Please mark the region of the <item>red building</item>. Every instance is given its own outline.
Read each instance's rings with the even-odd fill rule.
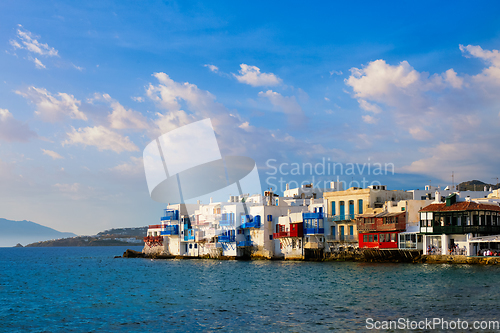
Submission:
[[[392,213],[385,212],[378,214],[368,214],[362,215],[357,218],[357,225],[359,241],[359,248],[398,249],[398,236],[400,232],[405,231],[406,227],[406,212],[402,212]]]

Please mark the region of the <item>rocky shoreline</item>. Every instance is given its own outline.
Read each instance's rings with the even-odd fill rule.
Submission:
[[[405,263],[440,264],[458,264],[481,265],[500,265],[500,257],[471,257],[456,255],[422,255],[420,251],[392,250],[378,250],[366,249],[368,250],[347,251],[343,251],[331,253],[310,253],[303,259],[288,259],[286,260],[305,261],[323,261],[328,262],[337,261],[360,262],[385,263]],[[240,257],[242,258],[232,257],[224,257],[222,256],[215,258],[208,256],[198,257],[180,256],[170,255],[159,253],[145,253],[128,249],[124,252],[122,256],[117,256],[117,258],[136,258],[159,259],[204,259],[227,260],[285,260],[278,258],[265,258],[260,256]]]

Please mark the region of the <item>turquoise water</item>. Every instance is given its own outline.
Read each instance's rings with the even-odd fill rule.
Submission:
[[[169,260],[130,259],[114,259],[114,255],[121,255],[126,248],[112,247],[86,248],[0,248],[0,332],[103,332],[108,331],[141,332],[176,331],[300,331],[365,330],[366,318],[377,320],[396,320],[401,317],[413,320],[436,317],[452,320],[500,320],[500,267],[482,266],[297,262],[261,261]]]

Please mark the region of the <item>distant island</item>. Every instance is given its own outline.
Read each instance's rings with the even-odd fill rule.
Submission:
[[[69,238],[56,239],[37,242],[26,245],[25,247],[70,247],[93,246],[144,246],[144,242],[143,239],[147,231],[147,226],[143,227],[129,228],[117,228],[104,231],[92,236],[77,236]]]
[[[58,231],[49,227],[44,226],[31,221],[16,221],[0,218],[0,247],[12,247],[17,245],[15,244],[27,244],[39,241],[54,239],[73,237],[76,236],[74,233]]]

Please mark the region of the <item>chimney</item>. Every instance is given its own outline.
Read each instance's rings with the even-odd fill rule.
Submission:
[[[441,202],[441,198],[440,191],[438,190],[436,190],[435,195],[435,199],[434,203],[439,203]]]
[[[286,183],[286,190],[289,190],[289,185],[290,184]]]

